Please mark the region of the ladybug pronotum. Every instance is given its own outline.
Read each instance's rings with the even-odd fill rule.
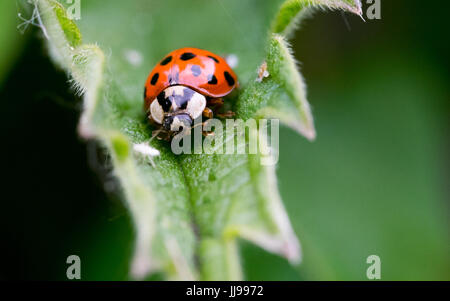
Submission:
[[[207,118],[213,118],[213,110],[223,104],[223,97],[231,93],[238,84],[236,75],[224,59],[217,55],[205,50],[194,48],[183,48],[173,51],[167,55],[156,65],[147,78],[144,94],[144,108],[148,115],[149,120],[159,125],[161,131],[168,133],[169,137],[187,127],[192,127],[194,120],[202,115]]]

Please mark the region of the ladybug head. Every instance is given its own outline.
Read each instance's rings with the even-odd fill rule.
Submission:
[[[166,130],[174,132],[180,132],[184,130],[182,129],[189,128],[189,129],[192,127],[193,121],[191,117],[187,114],[185,113],[166,117],[163,122],[163,126]]]

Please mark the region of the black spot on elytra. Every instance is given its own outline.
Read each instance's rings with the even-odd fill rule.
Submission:
[[[235,81],[233,77],[226,71],[225,70],[224,75],[226,80],[229,86],[233,86],[235,83]]]
[[[167,57],[163,60],[161,61],[160,65],[164,65],[163,66],[167,64],[172,60],[172,56],[169,56]]]
[[[219,63],[219,60],[216,58],[212,56],[207,56],[216,62],[217,63]]]
[[[217,79],[215,75],[211,75],[207,78],[209,78],[208,80],[208,84],[215,85],[213,84],[217,84]]]
[[[147,90],[146,85],[144,88],[144,100],[146,98],[146,94]]]
[[[201,74],[201,70],[200,66],[196,65],[192,65],[191,69],[192,73],[195,77],[199,76]]]
[[[180,56],[180,58],[181,60],[186,61],[191,59],[195,57],[196,55],[192,53],[188,52],[184,53]]]
[[[168,112],[170,108],[172,103],[170,99],[165,97],[165,93],[163,90],[157,97],[158,102],[161,106],[165,112]]]
[[[155,73],[152,78],[151,80],[151,84],[154,85],[157,83],[159,77],[159,73]]]

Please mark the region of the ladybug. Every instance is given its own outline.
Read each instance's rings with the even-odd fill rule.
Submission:
[[[206,50],[195,48],[182,48],[173,51],[166,55],[153,69],[146,80],[144,94],[144,108],[150,121],[155,123],[160,127],[160,131],[166,132],[170,137],[179,132],[185,127],[191,128],[194,120],[202,115],[207,118],[213,118],[213,110],[223,105],[223,97],[231,93],[238,85],[237,77],[224,58]],[[232,111],[222,115],[232,116]]]

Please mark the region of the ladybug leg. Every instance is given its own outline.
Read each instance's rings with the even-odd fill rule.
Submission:
[[[214,133],[213,131],[207,131],[203,130],[203,129],[205,126],[205,124],[209,121],[207,120],[201,123],[198,123],[191,128],[192,129],[194,129],[196,127],[201,126],[202,128],[202,135],[206,137],[206,136],[210,136],[215,134]]]
[[[162,130],[161,128],[153,131],[152,130],[152,135],[151,139],[154,139],[156,137],[157,139],[160,134],[161,134]]]
[[[202,115],[203,113],[203,116],[209,119],[213,118],[213,110],[208,107],[204,107],[206,108],[204,109]]]
[[[224,103],[223,99],[221,98],[212,98],[208,100],[208,106],[213,107],[215,109],[217,109],[221,107]]]
[[[152,131],[152,135],[151,139],[157,138],[155,139],[161,140],[170,141],[172,137],[171,133],[162,127],[162,125],[158,123],[157,123],[149,114],[148,119],[150,123],[153,127],[156,127],[156,130]]]
[[[214,136],[214,132],[212,131],[202,131],[202,135],[205,137],[212,136]]]
[[[172,133],[169,131],[168,131],[161,126],[159,128],[153,131],[152,130],[152,135],[151,139],[157,138],[155,139],[159,140],[170,141],[172,137]]]
[[[150,124],[154,127],[156,127],[156,129],[151,132],[151,140],[155,138],[156,138],[159,140],[161,140],[161,135],[164,130],[161,126],[161,125],[155,122],[153,118],[149,115],[148,118]]]
[[[225,119],[230,118],[235,116],[235,113],[231,111],[227,111],[223,113],[217,113],[216,116],[218,116],[220,118]]]
[[[213,107],[214,111],[217,111],[223,106],[224,102],[222,98],[213,98],[208,101],[208,106],[209,106]],[[227,112],[220,113],[216,113],[216,116],[223,119],[234,117],[235,113],[231,111],[225,111]]]
[[[202,123],[202,135],[205,137],[210,136],[214,136],[214,132],[212,131],[205,131],[204,129],[205,125],[208,121],[207,119],[206,121]]]

